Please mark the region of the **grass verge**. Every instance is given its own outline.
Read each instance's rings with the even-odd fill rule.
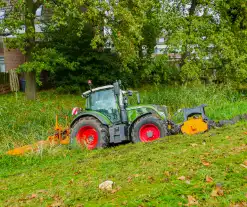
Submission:
[[[105,150],[87,151],[71,151],[58,147],[39,154],[22,157],[10,157],[2,155],[0,161],[1,168],[0,175],[0,206],[179,206],[188,204],[188,196],[195,198],[199,206],[228,206],[246,201],[247,188],[246,181],[247,169],[241,165],[246,160],[247,152],[247,145],[246,124],[242,123],[235,126],[211,131],[201,135],[193,136],[174,136],[151,143],[145,144],[130,144]],[[112,180],[115,184],[113,190],[109,192],[103,192],[98,189],[98,185],[105,180]],[[211,196],[217,183],[222,184],[223,195]],[[206,176],[212,177],[212,182],[206,182]],[[184,179],[178,180],[182,175]]]

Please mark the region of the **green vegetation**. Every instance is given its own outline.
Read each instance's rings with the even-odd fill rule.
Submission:
[[[61,124],[65,125],[65,116],[70,115],[72,108],[76,106],[84,106],[83,100],[80,96],[58,95],[53,91],[48,92],[40,92],[38,98],[36,102],[26,101],[24,96],[22,93],[18,93],[17,96],[15,94],[11,94],[3,96],[0,96],[1,107],[0,108],[0,121],[1,119],[0,132],[1,152],[16,145],[20,146],[38,140],[42,140],[47,138],[47,136],[53,134],[53,126],[55,126],[55,116],[58,114],[61,120]]]
[[[102,150],[89,151],[83,150],[68,150],[66,146],[60,146],[22,157],[10,157],[3,154],[7,149],[29,143],[46,138],[48,134],[52,132],[56,114],[60,115],[62,119],[69,114],[72,107],[77,106],[83,107],[84,103],[80,96],[70,95],[59,95],[54,91],[38,92],[38,100],[34,102],[26,101],[22,93],[0,96],[1,107],[0,112],[0,192],[0,206],[35,206],[39,205],[48,206],[117,206],[180,206],[188,203],[187,196],[192,196],[199,202],[199,206],[227,206],[245,201],[247,192],[245,170],[243,163],[246,159],[246,148],[247,142],[246,123],[240,123],[236,125],[210,131],[204,134],[193,136],[187,136],[181,135],[168,137],[152,143],[144,144],[129,144]],[[173,88],[157,86],[144,88],[141,91],[142,102],[149,103],[167,104],[172,114],[178,109],[185,106],[189,107],[204,103],[208,104],[207,115],[213,119],[223,119],[247,112],[245,97],[229,88],[204,87],[190,88],[181,87]],[[98,185],[105,180],[111,180],[115,182],[112,192],[103,192],[98,189]],[[212,196],[212,192],[217,183],[221,184],[224,195]],[[205,182],[206,176],[213,177],[213,182]]]
[[[5,33],[7,28],[15,38],[5,38],[5,42],[8,47],[21,49],[26,58],[27,62],[19,67],[20,71],[26,72],[27,88],[26,92],[30,94],[29,99],[35,99],[35,72],[38,83],[41,71],[50,71],[49,75],[52,86],[60,87],[61,91],[78,91],[80,87],[86,87],[86,79],[93,79],[95,83],[102,85],[111,82],[120,77],[128,84],[139,86],[144,83],[154,83],[184,84],[203,81],[209,83],[233,83],[237,86],[245,83],[247,78],[246,55],[247,3],[240,0],[228,1],[216,0],[176,0],[172,2],[168,0],[123,0],[118,3],[114,1],[76,0],[39,0],[35,3],[31,0],[26,0],[10,5],[5,17],[0,24],[0,31]],[[160,52],[164,54],[157,57],[153,55],[158,38],[162,38]],[[36,9],[42,5],[43,11],[42,17],[35,18]],[[43,33],[34,33],[35,24],[42,24]],[[26,33],[21,35],[18,30],[25,25]],[[0,5],[2,8],[6,1],[0,0]],[[17,18],[21,15],[25,18]]]
[[[174,136],[149,144],[132,144],[104,150],[89,151],[69,151],[64,147],[59,147],[41,153],[37,155],[31,155],[23,157],[9,157],[2,155],[0,159],[1,168],[0,175],[0,184],[1,188],[0,201],[0,206],[46,206],[50,205],[57,206],[142,206],[180,206],[188,203],[187,196],[191,195],[199,202],[199,206],[227,206],[245,201],[247,189],[246,184],[246,169],[240,165],[245,161],[247,138],[243,132],[247,130],[244,123],[237,126],[232,126],[227,129],[214,130],[199,136]],[[111,180],[115,182],[114,190],[108,193],[99,191],[98,185],[105,180]],[[216,183],[222,183],[224,196],[212,197],[211,195]],[[208,184],[205,180],[206,176],[213,177],[213,182]],[[208,162],[210,166],[204,166],[202,162]],[[180,176],[185,176],[185,180],[178,180]]]
[[[135,87],[144,86],[141,90],[142,103],[167,105],[172,119],[178,123],[183,122],[182,113],[175,113],[181,108],[207,104],[206,113],[213,120],[229,119],[237,115],[247,113],[246,96],[235,89],[245,85],[247,76],[246,57],[247,3],[240,0],[216,0],[212,1],[206,0],[168,0],[123,0],[119,1],[71,0],[25,0],[9,5],[5,18],[1,20],[0,29],[2,33],[8,31],[17,38],[6,38],[4,41],[9,48],[19,48],[26,57],[27,62],[19,67],[19,71],[26,72],[26,90],[28,99],[36,99],[36,81],[40,84],[40,73],[45,70],[49,72],[49,82],[56,90],[39,92],[35,102],[27,101],[22,93],[0,96],[0,206],[100,206],[174,206],[191,205],[187,198],[191,195],[199,206],[246,206],[245,200],[247,195],[246,176],[246,151],[247,147],[246,123],[241,123],[225,128],[215,129],[203,134],[191,137],[182,135],[167,137],[153,143],[143,144],[129,144],[103,150],[88,151],[84,150],[68,150],[66,146],[60,146],[21,157],[10,157],[4,154],[8,149],[46,139],[48,135],[53,134],[55,115],[59,115],[62,125],[66,126],[65,117],[71,121],[71,109],[76,106],[84,107],[84,100],[75,95],[61,95],[61,93],[83,91],[86,87],[86,79],[92,79],[95,85],[104,85],[121,78],[124,85],[131,85]],[[98,189],[98,185],[105,180],[112,180],[116,183],[112,192],[103,192]],[[158,37],[163,37],[164,54],[156,57],[152,55]],[[39,19],[35,18],[37,8],[42,5],[47,13]],[[42,23],[44,31],[39,34],[35,32],[35,24]],[[222,187],[221,192],[215,192],[215,187],[218,182]],[[25,34],[20,34],[19,29],[25,25]],[[1,9],[7,2],[0,0]],[[135,99],[131,97],[130,103],[136,103]],[[225,85],[210,85],[213,82]],[[234,88],[228,85],[233,82]],[[201,82],[209,84],[202,86]],[[205,177],[211,178],[206,182]]]
[[[0,144],[1,142],[0,152],[8,149],[14,146],[18,146],[39,140],[45,139],[48,135],[53,133],[53,127],[55,123],[55,116],[59,115],[62,124],[65,125],[65,116],[69,116],[69,122],[72,118],[71,113],[72,108],[77,106],[83,108],[84,108],[84,99],[79,95],[63,95],[59,94],[55,91],[50,91],[46,92],[40,92],[36,102],[26,101],[22,93],[12,94],[0,96],[0,101],[1,105],[0,112]],[[167,105],[172,119],[173,119],[177,122],[183,122],[182,113],[178,113],[175,117],[174,115],[178,109],[197,106],[204,103],[208,105],[206,109],[206,113],[212,120],[229,119],[237,115],[246,113],[247,107],[245,97],[238,92],[234,91],[228,86],[221,87],[217,86],[205,87],[201,86],[195,87],[179,87],[175,88],[164,86],[154,86],[152,87],[147,87],[140,90],[141,98],[141,103]],[[135,104],[136,98],[132,97],[130,100],[130,104]]]
[[[214,120],[229,119],[237,115],[246,113],[247,109],[245,95],[232,89],[230,86],[215,86],[214,85],[205,87],[204,86],[182,87],[175,87],[163,86],[149,87],[147,86],[140,90],[141,94],[141,103],[147,103],[154,104],[167,105],[171,116],[176,120],[182,122],[181,113],[177,116],[173,116],[177,111],[178,109],[185,108],[194,107],[203,104],[207,104],[206,113],[208,117]]]

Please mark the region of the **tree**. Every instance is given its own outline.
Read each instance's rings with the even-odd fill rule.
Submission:
[[[47,51],[47,47],[59,54],[65,60],[57,62],[54,72],[50,76],[50,80],[54,86],[59,87],[59,90],[66,92],[78,92],[79,89],[83,90],[88,87],[87,80],[93,80],[94,85],[106,84],[110,84],[120,77],[120,73],[122,66],[119,56],[115,53],[111,53],[108,49],[100,50],[102,49],[94,49],[91,47],[91,43],[94,36],[93,27],[89,24],[85,25],[83,30],[81,32],[79,28],[80,21],[69,17],[67,26],[58,26],[54,32],[50,31],[48,26],[45,32],[45,47],[43,50]],[[47,57],[43,57],[39,54],[38,58],[39,62],[45,62],[49,64],[48,60],[51,55]],[[50,65],[55,63],[53,62],[59,59],[57,54],[55,58],[53,54],[53,61],[50,61]],[[80,31],[80,37],[76,34]],[[122,81],[125,76],[121,76]],[[42,61],[41,59],[45,60],[47,61]]]
[[[32,54],[34,51],[36,44],[36,37],[35,26],[36,10],[44,3],[43,0],[29,0],[17,1],[13,0],[6,4],[5,1],[1,0],[1,4],[5,6],[6,10],[5,17],[1,24],[2,33],[9,32],[10,34],[16,36],[7,42],[7,46],[11,48],[16,48],[20,49],[25,56],[25,59],[27,62],[32,61]],[[27,99],[32,100],[36,100],[36,74],[34,68],[31,68],[27,71],[25,71],[26,87],[26,95]],[[24,28],[25,32],[20,34],[20,30]]]
[[[55,33],[63,33],[62,28],[68,28],[73,21],[77,27],[74,35],[83,40],[85,33],[84,27],[89,24],[92,28],[92,38],[90,44],[92,49],[99,52],[104,50],[108,43],[123,65],[124,73],[131,72],[130,66],[135,64],[143,53],[140,53],[143,44],[148,45],[149,51],[151,51],[156,38],[151,34],[157,35],[158,27],[156,28],[158,20],[157,15],[153,15],[153,8],[157,7],[159,0],[149,0],[145,1],[139,0],[125,0],[119,1],[113,0],[109,1],[81,0],[56,0],[50,1],[38,0],[40,1],[25,0],[11,6],[15,9],[10,11],[5,20],[3,25],[11,31],[16,37],[12,43],[12,47],[19,47],[26,56],[27,63],[20,67],[22,71],[26,71],[27,83],[27,94],[29,94],[29,98],[35,99],[34,90],[29,93],[30,89],[35,89],[34,84],[34,77],[39,75],[40,69],[46,68],[50,70],[55,70],[55,64],[50,64],[49,59],[41,59],[46,58],[43,51],[52,52],[52,58],[58,48],[53,46],[52,50],[47,50],[52,44],[45,46],[42,42],[46,42],[52,40],[49,36]],[[47,8],[51,10],[51,17],[45,22],[44,32],[48,32],[43,35],[39,34],[38,39],[34,28],[35,12],[38,6],[42,4]],[[64,54],[63,64],[71,63],[75,67],[74,60],[68,59],[65,53],[61,53]],[[24,24],[26,28],[26,34],[19,34],[18,29]],[[16,16],[23,16],[25,17],[16,23]],[[57,54],[57,58],[61,61],[61,55]],[[152,27],[152,33],[148,31]],[[35,40],[40,39],[38,44]],[[110,61],[112,56],[108,56]],[[65,33],[65,37],[69,38]],[[40,59],[37,54],[40,54]]]
[[[126,0],[118,1],[114,0],[108,1],[71,1],[70,0],[64,1],[56,1],[56,6],[53,10],[57,17],[52,19],[52,25],[68,25],[68,15],[73,13],[73,18],[81,21],[81,29],[85,23],[91,24],[94,29],[94,37],[91,44],[93,48],[100,47],[105,44],[107,38],[110,41],[118,53],[119,52],[123,60],[127,62],[138,54],[139,45],[143,39],[143,31],[144,27],[154,12],[152,9],[155,8],[159,1],[155,0],[149,0],[145,1],[137,0]],[[84,8],[84,12],[78,12],[83,8]],[[80,35],[79,31],[78,35]]]
[[[52,9],[52,16],[49,20],[45,22],[46,26],[44,30],[45,37],[44,42],[49,43],[44,47],[49,47],[55,49],[61,54],[70,62],[77,62],[78,66],[74,71],[68,70],[64,67],[60,67],[60,72],[63,70],[70,74],[81,71],[85,77],[95,74],[95,79],[99,81],[103,84],[107,81],[117,77],[121,73],[125,75],[131,75],[133,65],[138,65],[142,57],[142,46],[147,45],[150,56],[156,43],[156,38],[162,29],[159,21],[157,8],[160,7],[159,1],[155,0],[141,1],[133,1],[125,0],[118,3],[115,1],[86,1],[58,0],[46,5]],[[100,73],[104,66],[98,67],[99,61],[106,63],[110,74],[114,75],[108,78]],[[107,51],[111,47],[113,56]],[[89,73],[89,69],[93,65],[94,70]],[[89,59],[96,61],[94,65]],[[116,64],[115,59],[122,64]],[[115,68],[115,72],[112,71],[115,63]],[[81,48],[77,48],[80,44]],[[102,77],[101,81],[99,77]]]
[[[208,80],[214,78],[212,74],[216,75],[216,78],[222,82],[233,82],[238,83],[245,80],[247,78],[246,55],[246,7],[247,3],[240,0],[227,1],[215,0],[175,0],[171,1],[167,0],[163,2],[165,10],[163,21],[163,25],[166,32],[166,43],[168,47],[168,53],[171,52],[176,51],[181,54],[180,66],[181,70],[180,75],[185,82],[197,80],[205,76]]]
[[[209,54],[208,49],[212,43],[210,38],[213,33],[214,35],[214,27],[215,23],[213,18],[213,14],[210,13],[211,6],[207,0],[202,1],[196,0],[176,0],[172,1],[165,1],[164,6],[165,10],[163,18],[163,25],[166,32],[166,36],[165,36],[167,47],[167,53],[179,53],[181,56],[180,62],[179,62],[181,70],[180,75],[184,82],[195,80],[199,79],[203,74],[210,66],[210,62],[207,58]]]
[[[222,77],[226,80],[231,80],[238,84],[244,81],[246,81],[247,77],[247,40],[246,42],[247,34],[247,14],[246,16],[247,8],[247,2],[239,0],[235,0],[231,1],[227,0],[225,1],[221,1],[217,0],[215,3],[215,9],[217,12],[220,21],[217,28],[216,35],[217,39],[215,39],[215,47],[217,50],[217,54],[215,54],[215,62],[217,62],[220,69],[218,71],[218,75]]]

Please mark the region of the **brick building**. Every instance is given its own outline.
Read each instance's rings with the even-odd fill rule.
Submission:
[[[17,67],[25,62],[25,58],[23,54],[17,49],[10,49],[4,48],[4,57],[5,71],[8,72],[8,70],[17,68]]]
[[[8,72],[8,70],[17,68],[17,67],[25,62],[25,56],[21,53],[19,49],[8,49],[4,43],[5,40],[9,38],[15,38],[15,36],[13,36],[7,32],[5,34],[1,34],[4,36],[0,36],[0,72]],[[46,10],[46,12],[43,11],[43,6],[40,6],[36,11],[36,20],[39,20],[50,17],[49,16],[49,14]],[[0,21],[4,19],[5,18],[5,14],[9,7],[4,7],[6,8],[0,8]],[[35,24],[35,31],[38,33],[42,32],[41,27],[42,26],[39,22],[38,24]],[[20,34],[25,33],[25,29],[24,26],[22,30],[19,30]],[[5,0],[5,1],[9,6],[9,0]]]

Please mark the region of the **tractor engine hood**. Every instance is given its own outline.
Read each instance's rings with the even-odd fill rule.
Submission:
[[[153,107],[157,109],[157,111],[160,111],[158,112],[163,113],[167,118],[168,116],[168,107],[165,105],[152,105]]]
[[[168,118],[168,114],[167,107],[162,105],[137,105],[139,106],[135,106],[127,107],[126,109],[128,114],[128,118],[129,122],[131,122],[137,118],[137,117],[147,113],[157,114],[161,119],[163,119],[167,120]]]

